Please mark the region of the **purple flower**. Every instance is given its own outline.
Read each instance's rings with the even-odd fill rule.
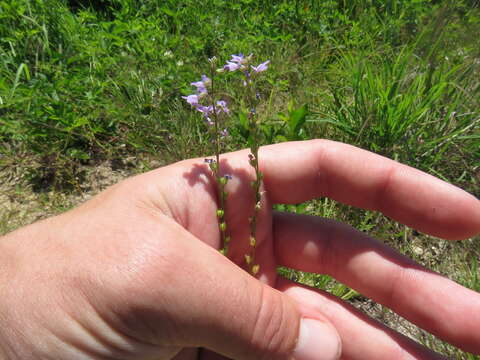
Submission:
[[[225,70],[234,71],[238,69],[244,70],[243,69],[245,68],[245,64],[249,61],[249,57],[246,58],[241,52],[239,55],[231,55],[231,58],[224,67],[223,69]]]
[[[228,180],[232,180],[233,179],[232,175],[228,174],[226,174],[225,173],[224,178]]]
[[[257,73],[262,72],[268,69],[268,65],[270,61],[271,60],[268,60],[260,64],[256,67],[255,66],[251,66],[254,72]]]
[[[200,112],[206,117],[213,111],[213,106],[209,105],[210,106],[204,106],[197,104],[196,109]]]
[[[213,159],[208,158],[204,159],[205,163],[211,164],[217,162]]]
[[[201,80],[202,81],[194,82],[190,83],[197,88],[197,92],[198,94],[202,94],[207,93],[207,86],[211,84],[211,79],[209,79],[206,75],[202,75]]]
[[[184,99],[192,106],[196,107],[199,106],[199,96],[195,94],[192,95],[184,96],[181,97]]]
[[[220,136],[223,138],[228,136],[229,134],[227,129],[224,129],[220,131]]]
[[[195,86],[197,89],[197,93],[200,94],[207,93],[207,90],[203,83],[203,82],[200,81],[198,82],[191,83],[191,85]]]
[[[201,78],[202,82],[206,85],[204,86],[207,86],[211,84],[211,79],[206,76],[207,75],[202,75]]]
[[[229,61],[235,62],[240,64],[241,63],[245,60],[245,58],[243,54],[241,53],[238,55],[231,55],[231,60]]]
[[[229,113],[229,108],[228,110],[227,104],[224,100],[221,100],[217,101],[217,104],[218,108],[227,114]]]
[[[226,70],[230,71],[234,71],[240,68],[240,64],[228,61],[226,65],[225,65],[223,69]]]

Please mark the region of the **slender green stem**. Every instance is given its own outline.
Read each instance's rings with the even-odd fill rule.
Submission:
[[[256,143],[251,150],[252,152],[250,158],[250,162],[255,171],[255,180],[251,183],[255,198],[254,208],[254,212],[250,220],[250,252],[246,259],[250,272],[254,275],[258,274],[259,269],[259,265],[255,263],[256,256],[257,238],[256,234],[257,230],[258,213],[260,212],[262,204],[261,200],[262,194],[261,195],[262,174],[259,169],[258,145],[257,144],[258,138],[255,133],[252,140]],[[258,132],[255,128],[254,133]]]
[[[220,166],[220,155],[222,151],[221,145],[220,122],[216,105],[214,81],[215,70],[212,64],[210,76],[211,82],[211,89],[209,93],[210,100],[213,108],[214,132],[215,156],[216,162],[210,166],[211,169],[214,174],[216,180],[218,201],[219,203],[217,213],[218,223],[220,234],[220,238],[221,248],[220,252],[226,256],[228,255],[228,244],[230,239],[227,235],[227,225],[225,219],[225,205],[227,196],[227,192],[225,190],[225,186],[228,180],[226,177],[222,176]]]
[[[253,180],[251,184],[254,194],[254,214],[249,218],[250,226],[250,235],[249,240],[250,246],[250,250],[249,254],[245,256],[246,262],[249,268],[250,273],[255,276],[259,270],[259,265],[255,263],[256,258],[257,236],[257,229],[258,213],[260,212],[262,205],[262,200],[261,185],[263,176],[259,168],[259,157],[258,153],[260,140],[259,135],[258,123],[255,112],[256,102],[256,97],[254,89],[248,81],[247,83],[247,96],[250,109],[249,114],[249,125],[251,137],[251,143],[250,148],[251,152],[250,156],[250,165],[255,169],[255,180]]]

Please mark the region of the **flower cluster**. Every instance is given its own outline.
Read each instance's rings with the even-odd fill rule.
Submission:
[[[261,188],[263,176],[259,167],[259,149],[261,141],[261,133],[259,129],[259,119],[256,109],[261,97],[256,87],[257,76],[268,69],[269,60],[253,66],[253,54],[246,56],[240,53],[232,56],[223,67],[215,70],[216,58],[209,59],[210,65],[210,77],[202,75],[200,81],[190,83],[196,88],[195,93],[183,97],[190,105],[202,114],[211,131],[216,159],[205,159],[216,180],[217,186],[219,203],[217,215],[222,244],[221,252],[227,256],[230,238],[227,234],[227,225],[225,219],[225,207],[227,195],[225,188],[226,184],[232,177],[221,172],[220,165],[220,155],[222,151],[222,140],[229,134],[224,126],[226,117],[231,113],[225,100],[218,98],[218,90],[215,86],[215,74],[220,73],[237,71],[241,73],[245,90],[243,94],[244,99],[238,104],[246,104],[247,108],[239,111],[248,114],[249,141],[250,145],[249,163],[254,170],[255,178],[251,183],[254,203],[251,216],[249,216],[250,232],[249,240],[250,250],[245,256],[245,263],[251,274],[255,276],[259,270],[259,266],[256,262],[255,256],[257,243],[256,233],[258,221],[258,216],[261,210],[263,201]]]
[[[225,187],[232,176],[223,173],[220,167],[220,154],[223,152],[224,140],[228,133],[225,127],[225,118],[231,113],[225,100],[218,98],[217,90],[215,87],[214,76],[216,72],[216,58],[209,59],[210,65],[210,78],[206,75],[201,75],[201,80],[190,84],[196,88],[195,93],[183,97],[190,105],[202,114],[205,121],[208,126],[215,155],[215,159],[205,159],[216,181],[219,204],[217,212],[218,224],[222,246],[221,252],[227,256],[230,238],[227,234],[227,225],[225,219],[225,206],[227,195]]]
[[[264,71],[268,69],[268,65],[270,61],[268,60],[262,63],[257,66],[250,65],[251,59],[252,61],[253,53],[246,57],[241,53],[238,55],[232,55],[231,58],[224,67],[220,71],[224,70],[225,71],[234,71],[238,70],[243,71],[246,75],[250,75],[250,69],[255,73],[259,73]]]
[[[211,120],[213,116],[217,121],[220,114],[223,113],[228,115],[230,113],[226,101],[222,100],[214,100],[212,95],[209,93],[208,89],[212,87],[212,80],[205,75],[202,75],[200,81],[190,83],[196,88],[196,92],[197,93],[181,97],[189,104],[203,115],[205,122],[210,126],[215,126],[215,120]],[[204,99],[206,99],[208,104],[203,106]],[[222,129],[222,133],[227,134],[226,129]]]

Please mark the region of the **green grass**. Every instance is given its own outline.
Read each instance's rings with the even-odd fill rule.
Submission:
[[[163,1],[103,0],[66,1],[58,0],[0,0],[0,176],[3,184],[0,193],[11,204],[0,212],[0,231],[5,232],[23,224],[43,215],[59,212],[79,201],[75,194],[87,191],[88,174],[102,163],[121,164],[125,158],[133,159],[127,173],[189,157],[205,155],[210,147],[204,125],[180,97],[191,91],[190,84],[206,66],[207,58],[215,55],[224,61],[234,52],[255,53],[258,59],[271,59],[271,66],[261,86],[265,99],[263,135],[265,143],[321,137],[348,142],[412,165],[462,187],[480,197],[480,12],[478,1],[375,0],[275,1],[167,0]],[[420,262],[478,291],[480,250],[478,239],[455,244],[430,239],[374,213],[350,208],[325,199],[281,209],[337,218],[370,232]],[[342,297],[355,299],[358,295],[327,277],[285,270],[285,274],[300,281],[327,289]],[[245,147],[247,134],[240,115],[230,123],[230,149]],[[452,357],[474,359],[425,335],[418,335],[418,340]],[[230,85],[228,92],[233,96],[242,90]],[[439,260],[449,258],[448,264]]]

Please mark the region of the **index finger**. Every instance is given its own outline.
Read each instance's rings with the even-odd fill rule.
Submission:
[[[320,197],[328,197],[346,204],[366,209],[378,211],[402,223],[426,233],[448,239],[460,239],[470,237],[480,232],[480,201],[465,191],[425,173],[397,162],[350,145],[326,140],[312,140],[308,141],[285,143],[262,147],[259,161],[263,172],[266,192],[273,203],[298,203]]]

